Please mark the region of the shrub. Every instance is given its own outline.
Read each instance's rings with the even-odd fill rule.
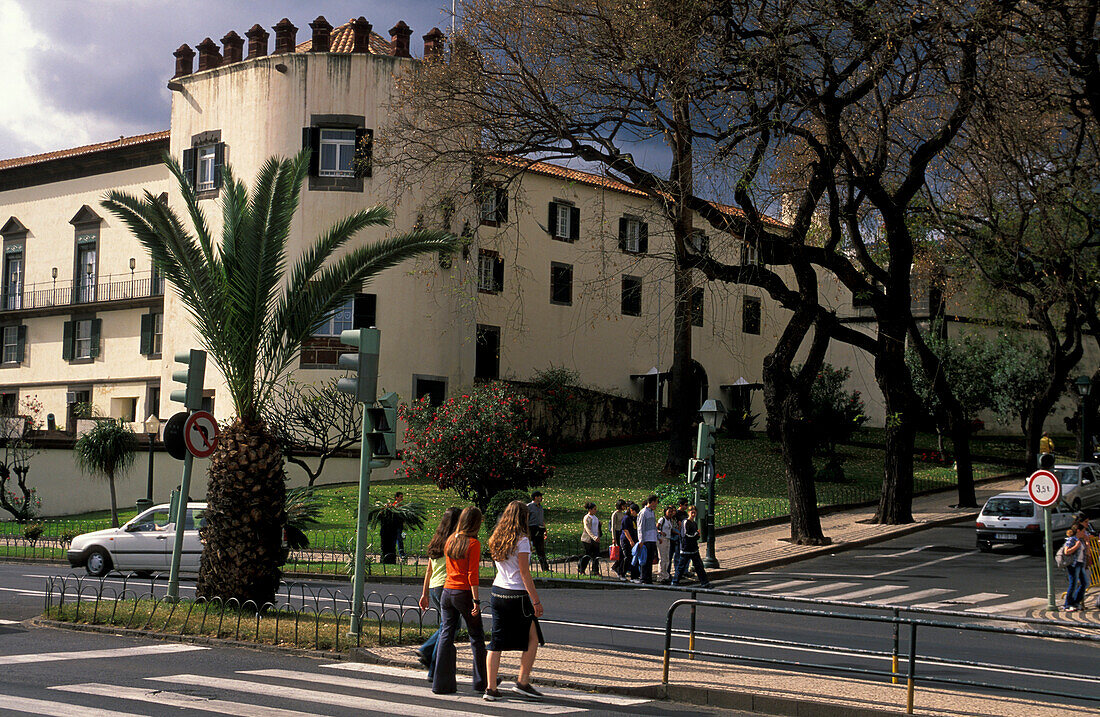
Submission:
[[[826,465],[817,471],[814,478],[815,482],[830,483],[843,483],[847,481],[842,462],[835,457],[827,461]]]
[[[319,524],[322,513],[322,501],[314,495],[312,488],[300,488],[287,491],[286,498],[286,530],[288,547],[292,549],[303,549],[308,548],[310,544],[305,531]]]
[[[61,547],[67,547],[81,532],[73,529],[66,529],[59,533],[58,538]]]
[[[506,489],[522,490],[545,484],[552,471],[545,451],[536,444],[529,430],[527,411],[529,400],[518,395],[504,383],[477,385],[466,394],[454,397],[433,409],[426,397],[410,405],[402,404],[400,414],[408,426],[405,435],[404,468],[408,479],[427,479],[443,490],[453,490],[462,498],[472,502],[485,511],[492,496]]]
[[[657,486],[654,492],[659,497],[659,505],[663,506],[668,505],[677,505],[681,499],[687,499],[689,502],[694,500],[694,486],[686,482],[686,476],[681,476],[683,482],[665,484]]]
[[[823,448],[826,454],[831,456],[835,455],[836,445],[850,441],[853,434],[866,422],[865,407],[859,391],[847,392],[843,387],[852,374],[849,368],[837,368],[825,363],[816,377],[810,391],[810,416],[818,442],[817,449]]]
[[[729,435],[734,438],[743,439],[753,438],[752,431],[760,414],[754,414],[747,410],[734,410],[728,414],[725,420],[725,427]]]
[[[487,527],[491,529],[495,524],[509,503],[515,500],[518,500],[526,504],[530,501],[529,493],[519,490],[510,489],[501,491],[495,494],[490,500],[485,511],[485,522]]]
[[[23,531],[23,536],[33,547],[43,534],[44,530],[42,523],[31,523],[24,526]]]
[[[539,398],[547,408],[545,424],[538,428],[545,447],[551,451],[558,451],[565,442],[565,427],[588,410],[589,402],[586,394],[580,390],[580,374],[563,366],[558,367],[552,366],[536,372],[530,381],[539,394]]]

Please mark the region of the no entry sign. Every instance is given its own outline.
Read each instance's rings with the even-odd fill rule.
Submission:
[[[1048,470],[1037,470],[1030,477],[1028,481],[1028,493],[1033,502],[1042,507],[1048,507],[1053,505],[1061,498],[1061,486],[1056,476]]]

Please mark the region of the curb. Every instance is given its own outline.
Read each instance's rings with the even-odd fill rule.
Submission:
[[[610,694],[745,711],[783,717],[883,717],[897,715],[898,711],[867,708],[840,704],[771,696],[742,692],[673,684],[665,685],[658,682],[636,686],[599,685],[565,679],[539,677],[539,683],[588,693]],[[416,666],[412,663],[375,654],[368,648],[358,648],[351,651],[348,661],[408,668],[413,671]],[[470,670],[459,668],[457,674],[470,675]]]

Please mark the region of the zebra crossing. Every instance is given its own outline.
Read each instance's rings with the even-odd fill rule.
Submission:
[[[964,590],[955,590],[944,588],[920,588],[899,582],[880,583],[866,580],[858,582],[841,577],[831,580],[808,577],[793,579],[778,575],[758,574],[758,576],[736,581],[735,589],[758,594],[762,596],[808,598],[894,607],[913,607],[925,609],[939,609],[1011,616],[1022,616],[1047,604],[1046,598],[1038,597],[1022,599],[1003,593],[985,591],[969,593]]]
[[[605,714],[634,712],[653,700],[616,695],[594,694],[539,686],[546,698],[535,703],[517,697],[489,703],[476,694],[462,689],[462,677],[458,695],[434,695],[421,672],[381,665],[341,662],[308,664],[305,669],[241,669],[226,673],[182,672],[131,678],[128,684],[112,684],[101,671],[92,679],[45,686],[34,694],[0,694],[0,714],[22,714],[100,717],[134,717],[172,713],[215,714],[242,717],[299,717],[358,714],[364,712],[412,717],[464,717],[470,715],[532,714],[536,715]],[[147,645],[107,650],[86,650],[64,653],[9,655],[3,664],[22,665],[59,660],[111,660],[128,657],[147,658],[152,655],[186,651],[183,645]]]

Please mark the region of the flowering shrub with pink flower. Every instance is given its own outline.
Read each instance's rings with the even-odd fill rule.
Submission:
[[[479,384],[465,394],[453,397],[434,409],[426,398],[400,407],[400,417],[406,421],[404,468],[409,479],[427,479],[443,490],[453,490],[464,499],[476,504],[484,510],[493,494],[506,489],[524,490],[545,484],[552,472],[546,453],[536,442],[528,427],[528,399],[520,396],[503,383]]]

